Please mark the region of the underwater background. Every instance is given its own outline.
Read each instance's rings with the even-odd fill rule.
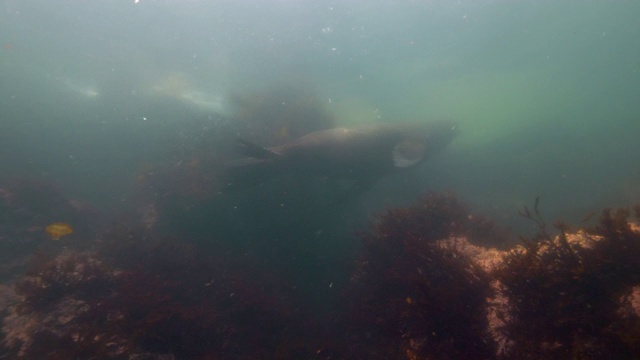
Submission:
[[[0,269],[3,327],[1,358],[186,358],[492,358],[507,354],[505,358],[638,358],[640,326],[626,323],[626,339],[604,324],[615,349],[573,345],[572,351],[534,355],[516,338],[502,343],[481,331],[464,335],[479,341],[458,346],[470,351],[447,353],[444,339],[430,348],[404,308],[363,307],[376,314],[400,313],[401,324],[361,317],[357,298],[380,304],[381,284],[396,284],[383,268],[368,269],[370,260],[404,272],[373,243],[397,233],[412,264],[421,269],[421,259],[450,266],[467,282],[447,297],[491,298],[490,281],[515,282],[504,268],[492,275],[411,242],[429,232],[430,243],[449,237],[464,237],[476,246],[506,250],[522,243],[520,237],[552,243],[556,234],[570,233],[567,227],[550,225],[559,219],[575,229],[590,228],[600,237],[623,233],[633,245],[638,233],[626,228],[630,213],[601,213],[602,208],[625,208],[640,202],[640,25],[640,3],[632,1],[170,1],[57,1],[5,0],[0,5]],[[262,179],[243,189],[230,189],[224,175],[225,164],[238,158],[233,142],[240,137],[264,146],[277,146],[316,130],[367,123],[453,120],[461,130],[453,142],[414,171],[385,176],[365,191],[356,191],[349,182],[289,177]],[[408,283],[390,303],[416,306],[421,280]],[[633,276],[608,293],[619,300],[638,279]],[[552,349],[572,347],[561,339],[542,339],[538,342]],[[42,320],[72,313],[85,315],[55,324]],[[486,312],[483,301],[460,306]],[[56,352],[70,344],[81,350],[74,353]],[[474,322],[473,315],[464,316],[448,321]],[[503,266],[527,267],[510,258]],[[442,211],[420,213],[420,204]],[[432,292],[440,292],[434,281],[425,281]],[[77,333],[93,334],[91,339],[78,339]],[[243,295],[242,305],[228,302]],[[417,226],[421,232],[402,232]],[[513,296],[514,286],[502,295]],[[601,349],[588,356],[588,348]]]

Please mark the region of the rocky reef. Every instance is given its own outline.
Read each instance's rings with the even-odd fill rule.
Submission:
[[[323,310],[311,306],[284,271],[272,265],[277,254],[246,253],[221,242],[204,247],[180,237],[161,237],[144,225],[144,219],[123,221],[93,234],[84,244],[72,242],[54,249],[42,245],[30,258],[30,267],[11,284],[0,286],[2,329],[0,336],[0,358],[47,359],[99,358],[104,359],[253,359],[260,358],[303,359],[634,359],[640,356],[640,228],[635,224],[640,218],[640,208],[602,211],[597,227],[574,230],[560,223],[550,230],[537,209],[522,213],[539,227],[539,235],[507,249],[505,235],[492,221],[474,213],[451,193],[429,193],[410,207],[390,209],[378,215],[370,226],[359,234],[361,249],[339,275],[345,279]],[[287,256],[301,256],[304,247],[291,248]]]
[[[596,228],[571,230],[566,224],[556,223],[557,235],[551,235],[536,205],[534,212],[522,213],[539,227],[540,233],[533,239],[522,239],[522,245],[501,251],[484,247],[476,234],[488,234],[478,231],[477,217],[466,213],[467,209],[449,194],[431,194],[412,207],[392,210],[381,216],[370,232],[364,235],[365,247],[352,281],[357,292],[353,294],[355,325],[369,329],[367,340],[384,345],[383,357],[422,359],[634,359],[640,355],[640,291],[640,228],[631,221],[640,219],[640,207],[635,207],[633,220],[628,209],[604,210]],[[492,227],[481,221],[483,230]]]
[[[286,302],[279,294],[277,280],[270,279],[267,271],[256,272],[235,268],[224,258],[209,254],[205,257],[189,246],[168,242],[158,242],[144,237],[144,231],[120,230],[107,234],[98,250],[91,252],[64,252],[50,259],[38,258],[27,275],[14,285],[18,299],[8,309],[3,324],[3,356],[28,359],[37,358],[57,359],[90,358],[117,359],[143,355],[147,358],[207,358],[213,354],[218,358],[251,358],[265,349],[271,349],[292,315]]]

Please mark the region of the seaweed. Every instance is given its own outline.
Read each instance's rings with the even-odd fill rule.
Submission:
[[[604,210],[597,228],[569,238],[569,227],[562,223],[555,223],[560,235],[552,238],[540,213],[537,198],[533,213],[526,208],[521,214],[535,222],[540,230],[533,240],[524,239],[523,246],[510,251],[500,266],[496,268],[493,275],[501,283],[500,292],[509,299],[503,332],[510,341],[503,358],[516,359],[560,358],[565,359],[620,359],[631,358],[632,344],[640,339],[628,340],[628,331],[637,320],[626,318],[630,325],[619,327],[624,322],[620,315],[621,300],[629,296],[633,286],[638,284],[640,272],[640,234],[631,230],[628,220],[629,210],[622,209],[615,212]]]
[[[122,347],[121,342],[125,343],[126,339],[118,339],[102,330],[103,321],[97,322],[87,322],[84,318],[96,310],[95,305],[112,294],[112,287],[117,279],[117,273],[112,268],[96,257],[95,253],[66,251],[57,256],[49,259],[43,256],[37,256],[31,269],[24,278],[15,284],[16,291],[22,299],[8,310],[9,314],[4,321],[3,331],[5,335],[3,350],[8,358],[37,358],[60,359],[100,357],[105,358],[114,358],[108,355],[113,349]]]
[[[33,256],[31,268],[15,286],[20,298],[3,312],[0,358],[99,359],[142,358],[243,359],[266,358],[290,359],[311,358],[501,359],[631,359],[640,357],[640,230],[630,219],[640,220],[640,205],[631,209],[603,210],[596,227],[576,232],[565,223],[545,220],[537,197],[533,207],[523,209],[520,214],[534,223],[540,231],[532,238],[522,238],[522,245],[502,253],[470,244],[487,244],[501,235],[492,222],[474,214],[451,193],[429,193],[411,207],[390,209],[378,216],[368,230],[361,233],[362,246],[343,299],[349,306],[319,310],[300,300],[302,290],[276,269],[266,270],[264,265],[274,261],[261,253],[259,259],[218,242],[205,248],[185,242],[182,238],[160,238],[134,219],[115,224],[95,242],[92,251],[67,250],[50,254],[43,251]],[[484,260],[503,261],[487,270]],[[302,255],[300,248],[290,249],[290,255]]]
[[[393,209],[378,218],[371,231],[362,235],[365,246],[352,279],[353,315],[354,326],[369,330],[373,325],[377,332],[375,340],[378,351],[396,357],[451,359],[487,359],[495,355],[495,344],[489,335],[486,314],[486,299],[492,292],[488,275],[454,245],[444,245],[437,241],[465,235],[468,230],[468,210],[450,193],[439,194],[433,193],[424,197],[413,207],[402,209]]]
[[[26,312],[47,309],[64,297],[73,294],[83,296],[104,296],[105,289],[109,288],[115,278],[111,268],[96,257],[93,253],[66,251],[50,260],[47,256],[41,253],[33,258],[31,267],[24,278],[15,284],[16,292],[24,297],[20,305],[20,312]]]
[[[84,253],[68,251],[54,258],[39,258],[25,278],[15,286],[22,299],[11,310],[3,330],[7,335],[3,350],[10,358],[36,358],[59,359],[88,358],[116,359],[143,354],[158,356],[179,356],[183,358],[257,358],[268,356],[279,344],[283,331],[288,328],[294,314],[278,278],[265,271],[250,270],[214,254],[204,253],[193,246],[171,239],[165,241],[157,240],[144,231],[120,229],[104,235],[103,243],[98,252]]]

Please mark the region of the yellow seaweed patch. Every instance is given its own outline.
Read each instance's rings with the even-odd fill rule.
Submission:
[[[68,224],[60,222],[56,222],[48,225],[45,229],[45,232],[50,236],[52,240],[59,240],[63,236],[69,235],[69,234],[73,233],[73,228]]]
[[[410,305],[414,302],[413,301],[411,297],[406,297],[406,303]]]

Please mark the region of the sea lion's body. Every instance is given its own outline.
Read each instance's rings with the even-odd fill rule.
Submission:
[[[260,176],[260,172],[273,174],[290,173],[307,174],[332,178],[361,180],[376,179],[402,169],[414,167],[447,145],[454,137],[457,132],[455,125],[449,122],[423,123],[385,123],[364,125],[348,128],[336,128],[314,132],[279,146],[265,149],[240,140],[246,154],[252,158],[240,167],[248,166],[258,169],[252,176]]]

